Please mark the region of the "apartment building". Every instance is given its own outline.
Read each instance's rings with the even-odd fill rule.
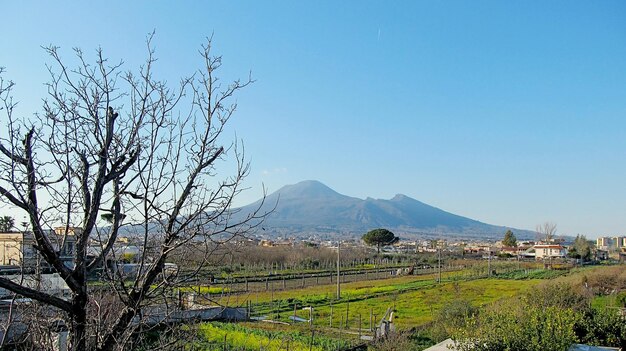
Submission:
[[[4,232],[0,233],[0,265],[13,266],[35,267],[39,263],[40,265],[42,261],[37,251],[34,247],[36,243],[33,233],[29,231],[24,231],[20,232]],[[72,267],[74,264],[73,256],[75,248],[76,236],[82,232],[82,229],[74,227],[58,227],[48,233],[48,237],[53,247],[59,254],[61,259],[67,266]]]

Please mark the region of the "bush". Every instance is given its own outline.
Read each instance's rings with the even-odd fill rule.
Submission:
[[[430,337],[437,342],[444,340],[454,333],[457,330],[466,326],[468,320],[474,317],[478,312],[478,308],[474,307],[468,300],[456,299],[445,305],[441,308],[435,317],[430,328]]]
[[[422,348],[413,340],[409,332],[393,332],[385,338],[380,339],[368,346],[367,351],[408,351],[419,350]]]
[[[518,298],[506,300],[488,307],[473,318],[467,318],[465,324],[453,331],[452,336],[460,342],[459,350],[521,350],[567,350],[572,343],[579,342],[590,344],[626,348],[626,320],[616,308],[591,308],[592,291],[603,292],[608,287],[618,287],[621,278],[619,273],[610,278],[605,271],[591,279],[587,278],[583,279],[583,284],[571,284],[550,282],[542,285]],[[604,288],[600,289],[583,288],[584,282],[592,281]],[[626,293],[619,293],[615,300],[621,304],[626,298]],[[447,318],[444,313],[441,318]]]
[[[592,289],[595,293],[607,295],[617,292],[626,290],[626,270],[621,266],[614,267],[606,268],[599,270],[594,270],[592,274],[586,275],[584,283],[586,283],[588,288]]]
[[[541,285],[523,295],[522,299],[525,305],[541,308],[555,307],[562,309],[570,309],[576,312],[587,313],[590,308],[591,296],[580,287],[576,287],[566,283],[554,283],[551,282]]]
[[[563,309],[553,306],[545,308],[521,304],[505,304],[501,303],[490,307],[469,321],[464,328],[460,328],[452,337],[459,342],[458,349],[464,351],[474,350],[497,351],[501,350],[518,351],[558,351],[567,350],[576,340],[574,328],[579,319],[579,315],[570,309]]]
[[[581,322],[577,329],[579,335],[580,341],[587,344],[620,347],[626,350],[626,320],[619,313],[618,309],[603,308],[601,309],[595,309],[584,319]]]

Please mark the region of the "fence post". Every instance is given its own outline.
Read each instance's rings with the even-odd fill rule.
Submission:
[[[349,300],[346,305],[347,306],[346,311],[346,322],[345,324],[347,330],[348,328],[349,312]]]
[[[309,347],[309,351],[312,351],[313,347],[314,339],[314,335],[315,331],[313,329],[311,332],[311,339]]]
[[[330,310],[330,328],[332,328],[333,312],[333,306],[331,301]]]

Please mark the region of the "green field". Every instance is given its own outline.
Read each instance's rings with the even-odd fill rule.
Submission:
[[[316,334],[314,330],[305,330],[298,328],[287,328],[276,325],[271,326],[247,323],[234,324],[214,322],[215,323],[204,323],[199,327],[199,331],[204,340],[196,344],[194,348],[209,351],[220,351],[226,348],[244,351],[251,351],[264,350],[268,351],[291,350],[305,350],[316,351],[337,350],[351,345],[351,341]]]
[[[400,276],[387,279],[341,283],[341,300],[336,298],[337,288],[335,284],[319,285],[298,289],[252,292],[245,294],[214,296],[213,300],[222,305],[250,306],[252,316],[259,317],[290,323],[289,316],[294,315],[294,306],[298,317],[308,319],[309,311],[301,308],[313,307],[314,326],[340,327],[343,316],[342,329],[348,323],[348,328],[358,328],[360,318],[362,328],[369,328],[371,316],[376,325],[389,307],[394,309],[395,323],[399,328],[410,328],[428,322],[444,304],[456,299],[463,299],[477,306],[513,296],[537,284],[543,279],[558,277],[566,272],[537,270],[531,271],[511,271],[494,278],[473,279],[469,269],[465,271],[442,272],[442,283],[436,283],[437,274]],[[209,290],[204,286],[201,291],[208,293],[222,293],[216,287]],[[331,308],[333,316],[331,325]]]
[[[358,320],[360,315],[362,329],[369,326],[370,315],[377,321],[389,307],[395,310],[395,324],[401,328],[408,328],[428,322],[443,305],[455,299],[464,299],[478,306],[503,298],[511,297],[537,284],[539,279],[520,280],[498,279],[481,279],[455,282],[450,281],[437,284],[432,277],[403,277],[386,280],[343,284],[341,300],[336,299],[336,286],[323,286],[275,293],[273,303],[270,294],[264,293],[259,295],[259,304],[253,303],[253,314],[269,316],[268,318],[286,321],[289,315],[293,315],[294,304],[297,308],[299,317],[308,319],[309,311],[302,311],[301,308],[310,306],[314,308],[313,316],[315,325],[330,326],[331,307],[333,312],[332,326],[338,328],[342,317],[347,320],[349,328],[358,328]]]
[[[288,342],[290,350],[335,350],[348,345],[356,345],[360,334],[371,335],[371,326],[375,327],[388,309],[394,310],[394,323],[398,330],[413,330],[429,324],[443,307],[453,302],[463,300],[476,308],[521,294],[546,281],[580,282],[585,275],[595,276],[595,268],[575,269],[569,271],[528,269],[503,271],[498,275],[488,278],[478,278],[472,273],[473,267],[463,271],[443,272],[441,284],[436,282],[437,274],[401,276],[385,279],[345,283],[341,283],[341,299],[336,298],[337,285],[320,285],[297,289],[274,291],[262,291],[217,298],[218,303],[251,307],[252,316],[271,320],[275,323],[253,322],[235,324],[207,323],[202,326],[206,350],[221,349],[227,344],[230,349],[253,350],[284,350]],[[614,305],[615,297],[594,299],[594,305]],[[308,319],[311,312],[314,323],[301,322],[295,323],[288,318],[294,314],[294,307],[298,318]],[[313,307],[312,312],[302,307]]]

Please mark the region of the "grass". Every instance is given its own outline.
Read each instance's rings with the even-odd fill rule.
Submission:
[[[288,316],[293,315],[294,305],[298,306],[297,315],[308,320],[308,311],[302,311],[301,307],[314,306],[314,325],[330,326],[330,311],[332,305],[333,313],[333,327],[339,327],[342,317],[349,320],[349,326],[355,329],[358,325],[359,314],[362,328],[369,327],[370,313],[377,323],[388,308],[395,308],[395,321],[398,326],[408,328],[428,322],[443,304],[455,299],[465,299],[476,305],[481,305],[515,295],[541,281],[540,279],[529,279],[519,280],[490,278],[465,281],[454,281],[456,272],[442,274],[443,284],[436,284],[435,275],[413,276],[405,276],[382,280],[347,283],[341,285],[341,300],[336,300],[336,286],[332,285],[317,286],[300,289],[285,291],[254,293],[247,296],[253,305],[253,313],[288,322]]]
[[[434,282],[436,275],[430,274],[431,275],[411,276],[400,276],[392,278],[380,280],[373,280],[345,283],[341,284],[342,295],[354,297],[414,288],[421,285]],[[277,291],[266,291],[248,294],[249,299],[255,303],[269,302],[273,300],[279,300],[296,299],[301,302],[305,303],[323,300],[332,300],[336,294],[336,284],[327,284],[307,287],[303,289],[296,289]],[[451,279],[458,272],[444,272],[441,279]]]
[[[375,326],[388,308],[394,308],[394,323],[399,330],[406,330],[425,325],[434,319],[440,309],[454,300],[465,300],[478,307],[518,295],[547,280],[562,281],[580,281],[584,275],[594,274],[595,270],[587,268],[574,269],[570,272],[527,269],[502,273],[490,278],[474,278],[471,267],[465,271],[442,273],[442,284],[435,283],[436,274],[416,276],[400,276],[388,279],[341,283],[342,299],[336,300],[336,285],[321,285],[283,291],[266,291],[239,296],[242,301],[246,300],[252,302],[253,315],[265,315],[271,319],[287,322],[297,304],[297,316],[307,319],[310,312],[301,310],[303,306],[314,306],[314,322],[312,327],[305,323],[286,325],[252,322],[235,324],[209,323],[202,326],[207,350],[223,350],[225,337],[229,349],[246,350],[285,350],[288,342],[290,350],[336,350],[340,344],[346,346],[356,341],[356,329],[360,326],[366,335],[369,331],[371,314]],[[594,300],[594,306],[614,306],[616,297],[601,297]],[[332,308],[332,326],[330,318]]]
[[[227,349],[246,350],[264,350],[268,351],[291,350],[306,350],[321,351],[342,349],[350,345],[350,341],[333,339],[319,334],[316,336],[314,331],[308,330],[300,330],[292,328],[285,330],[278,327],[270,328],[263,328],[259,325],[250,325],[250,323],[234,324],[212,322],[214,323],[204,323],[199,326],[199,330],[204,340],[199,346],[206,350],[223,350],[225,345]]]
[[[230,289],[225,287],[215,286],[189,286],[187,287],[183,287],[179,288],[181,292],[190,292],[202,294],[218,295],[222,294],[226,294],[230,292]]]
[[[497,274],[497,277],[503,279],[511,279],[515,280],[532,279],[551,279],[567,275],[569,271],[561,270],[551,270],[536,269],[532,270],[517,270],[501,274]]]
[[[338,327],[340,315],[345,317],[347,311],[350,326],[357,327],[359,315],[361,315],[362,326],[369,326],[369,320],[370,312],[376,316],[375,324],[388,308],[395,308],[394,321],[398,328],[408,328],[421,325],[432,320],[434,316],[443,305],[455,299],[464,299],[475,305],[483,305],[504,298],[513,296],[537,284],[540,280],[523,280],[517,281],[497,279],[482,279],[473,281],[457,282],[450,282],[437,285],[431,284],[415,290],[383,295],[357,301],[334,304],[333,308],[334,320],[334,325]],[[330,318],[330,306],[323,306],[314,310],[319,322],[328,322]]]

